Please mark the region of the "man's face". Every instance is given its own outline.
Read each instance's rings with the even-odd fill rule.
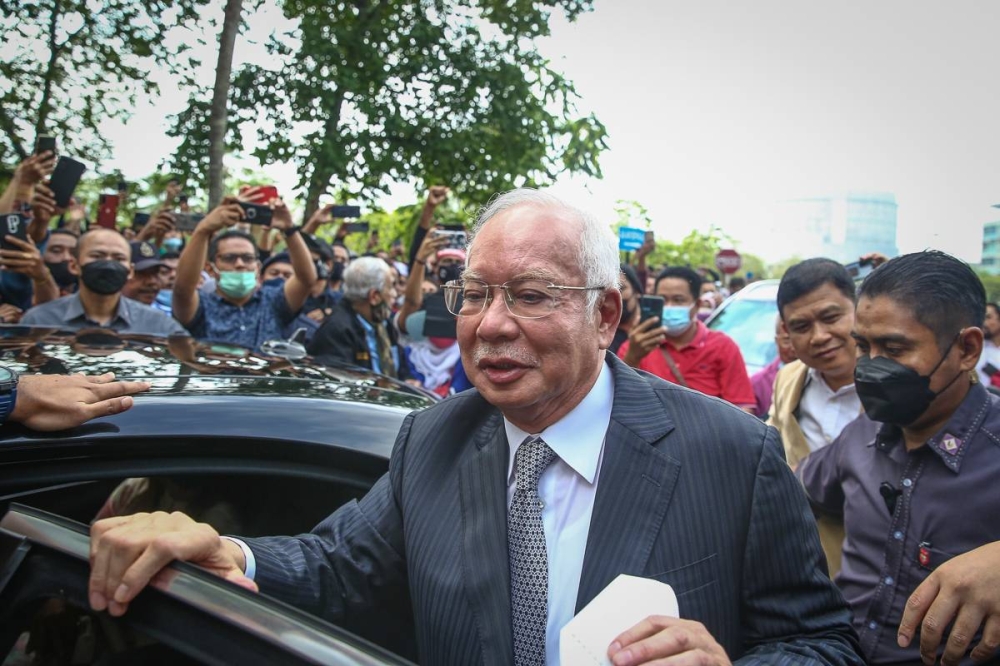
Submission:
[[[142,271],[134,271],[122,291],[125,296],[148,305],[152,304],[163,285],[160,266],[155,266]]]
[[[232,237],[226,238],[219,242],[215,262],[217,272],[229,271],[246,272],[256,272],[258,268],[258,263],[252,243],[244,238]]]
[[[989,306],[985,309],[984,328],[984,333],[987,338],[996,342],[1000,342],[1000,315],[998,315],[996,308]]]
[[[79,250],[79,260],[70,263],[70,269],[76,276],[80,274],[82,267],[94,261],[107,260],[116,261],[129,268],[131,278],[131,249],[128,243],[122,235],[114,231],[101,229],[89,232],[82,238]]]
[[[671,306],[675,307],[679,306],[688,308],[690,318],[693,323],[696,319],[698,304],[691,291],[691,287],[686,279],[675,277],[667,277],[659,280],[656,286],[656,295],[663,296],[665,308]],[[681,335],[691,329],[686,329]]]
[[[789,334],[785,328],[779,321],[775,335],[775,341],[777,348],[779,357],[782,363],[790,363],[797,358],[796,353]]]
[[[334,261],[342,263],[346,266],[350,262],[350,257],[348,251],[343,246],[335,245],[333,248]]]
[[[162,260],[164,265],[160,268],[160,277],[163,284],[163,289],[173,289],[176,280],[177,270],[177,266],[179,262],[179,258],[168,258]]]
[[[619,277],[621,286],[620,290],[622,298],[623,308],[634,314],[639,311],[639,296],[632,287],[631,283],[626,279],[623,272]],[[624,321],[624,314],[623,319],[620,323],[628,325],[630,322]]]
[[[806,365],[832,377],[853,376],[856,351],[851,332],[854,325],[854,303],[831,283],[825,284],[785,305],[782,312],[783,321],[798,359]]]
[[[943,391],[931,404],[927,411],[907,428],[918,429],[945,416],[949,404],[954,404],[955,392],[966,390],[967,384],[954,381],[958,375],[973,369],[979,355],[977,346],[975,353],[962,353],[966,346],[960,338],[942,352],[935,332],[918,321],[910,308],[887,296],[873,298],[862,297],[858,302],[853,334],[856,341],[858,356],[885,357],[914,370],[925,377],[934,371],[930,379],[929,389],[935,393]],[[978,329],[970,328],[968,336],[978,335]],[[962,328],[956,324],[954,334],[958,334]]]
[[[607,289],[598,314],[592,316],[585,306],[586,292],[564,292],[552,314],[538,319],[516,318],[510,313],[499,290],[494,287],[491,302],[481,314],[457,318],[457,334],[463,365],[470,379],[488,401],[499,408],[508,419],[527,431],[538,432],[565,415],[587,394],[596,379],[620,317],[621,305],[618,289]],[[465,279],[478,279],[492,285],[523,278],[543,279],[558,285],[585,286],[583,270],[576,264],[581,224],[562,211],[519,205],[492,218],[477,235],[466,269]],[[538,229],[546,229],[546,242],[539,242]]]
[[[290,263],[279,262],[275,262],[267,266],[263,273],[262,279],[266,281],[277,278],[288,280],[294,276],[294,271]]]
[[[78,240],[75,236],[61,233],[58,234],[52,233],[43,255],[43,262],[52,264],[66,262],[72,257],[73,251],[77,246]]]

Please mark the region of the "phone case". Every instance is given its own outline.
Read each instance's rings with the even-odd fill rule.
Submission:
[[[60,156],[51,177],[49,186],[53,193],[56,205],[61,208],[66,208],[86,168],[84,164],[66,156]]]

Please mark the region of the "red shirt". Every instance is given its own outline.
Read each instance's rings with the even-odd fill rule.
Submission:
[[[640,369],[679,385],[662,353],[669,353],[690,388],[725,400],[740,407],[756,407],[756,398],[742,356],[735,342],[724,333],[708,329],[700,320],[697,324],[698,329],[692,341],[681,349],[675,348],[669,340],[645,356],[638,365]],[[630,344],[626,340],[618,350],[618,356],[624,359]]]

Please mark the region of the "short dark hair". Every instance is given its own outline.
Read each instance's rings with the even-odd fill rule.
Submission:
[[[891,299],[910,310],[918,322],[933,331],[942,352],[948,348],[960,328],[973,326],[982,328],[986,306],[986,294],[981,280],[966,263],[946,253],[934,249],[898,256],[880,266],[866,277],[859,290],[858,297],[872,299],[881,296]]]
[[[694,301],[697,302],[700,298],[700,290],[703,279],[697,272],[688,267],[679,266],[664,268],[657,277],[654,287],[654,291],[658,288],[659,282],[666,278],[678,278],[687,282]]]
[[[789,268],[781,279],[778,289],[776,298],[780,316],[784,319],[783,308],[788,304],[818,289],[826,284],[830,284],[854,304],[856,298],[855,285],[845,266],[831,259],[825,258],[811,258],[798,263]]]
[[[233,238],[240,238],[249,241],[253,247],[255,256],[259,257],[258,249],[252,236],[245,232],[235,229],[231,229],[222,232],[213,238],[209,246],[208,255],[209,262],[215,262],[218,251],[218,246],[221,241]]]
[[[66,228],[57,228],[50,231],[50,235],[64,235],[72,237],[75,239],[79,239],[80,234],[70,229]]]

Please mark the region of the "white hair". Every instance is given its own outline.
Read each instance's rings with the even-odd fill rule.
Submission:
[[[468,242],[467,253],[470,257],[473,243],[477,234],[488,221],[500,213],[521,206],[556,209],[567,212],[581,224],[577,253],[577,261],[585,277],[585,286],[605,289],[618,289],[620,271],[618,242],[609,225],[601,223],[595,216],[571,205],[548,192],[529,188],[520,188],[497,195],[480,211]],[[603,292],[587,291],[587,310],[593,313]]]
[[[360,257],[350,262],[345,269],[343,275],[343,291],[344,297],[353,300],[362,300],[367,298],[371,290],[383,291],[390,276],[390,268],[385,261],[377,257]]]

